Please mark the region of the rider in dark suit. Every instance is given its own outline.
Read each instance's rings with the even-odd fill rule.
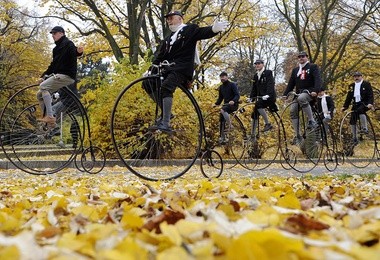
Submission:
[[[255,109],[252,116],[253,122],[252,128],[253,132],[252,134],[255,135],[255,131],[257,127],[257,121],[260,114],[263,118],[265,123],[263,131],[265,132],[271,130],[273,127],[269,121],[268,117],[264,108],[268,108],[272,111],[277,111],[276,100],[275,83],[272,71],[264,68],[264,60],[259,59],[254,62],[256,68],[256,72],[253,78],[253,82],[251,91],[250,96],[250,100],[256,99]]]
[[[372,86],[368,81],[364,81],[362,73],[356,71],[353,76],[355,82],[349,85],[349,90],[346,97],[342,110],[343,111],[347,110],[352,102],[352,109],[353,113],[351,114],[350,123],[352,129],[353,139],[353,143],[357,145],[357,134],[356,123],[358,119],[360,119],[361,125],[361,131],[368,134],[367,122],[366,117],[366,113],[368,110],[373,108],[374,99]]]
[[[172,33],[162,41],[161,46],[157,55],[152,64],[157,64],[166,60],[170,63],[174,62],[175,64],[167,69],[164,75],[164,79],[161,87],[162,105],[163,114],[162,119],[157,123],[157,128],[164,131],[171,131],[170,122],[173,94],[177,86],[186,84],[192,79],[194,71],[194,61],[197,60],[196,45],[197,41],[210,38],[216,35],[227,27],[228,23],[215,21],[212,26],[204,27],[200,27],[195,24],[183,24],[183,14],[179,11],[173,11],[165,15],[166,20]]]

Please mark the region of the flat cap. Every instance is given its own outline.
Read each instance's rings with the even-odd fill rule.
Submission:
[[[354,72],[353,76],[362,76],[362,73],[358,71],[356,72]]]
[[[181,11],[177,10],[173,11],[171,11],[164,16],[166,18],[170,16],[177,15],[183,17],[183,15]]]
[[[264,61],[262,59],[258,59],[253,63],[256,64],[264,64]]]
[[[49,32],[51,33],[60,32],[65,33],[64,29],[62,29],[64,28],[60,26],[57,26],[53,27],[53,29]]]
[[[303,56],[309,57],[308,56],[308,55],[305,51],[301,51],[298,53],[298,57]]]
[[[223,71],[224,72],[221,72],[219,76],[221,77],[224,76],[228,76],[227,72]]]

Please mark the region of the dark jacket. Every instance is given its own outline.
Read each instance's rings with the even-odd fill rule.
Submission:
[[[309,62],[309,63],[305,65],[302,69],[302,72],[298,77],[297,74],[299,70],[299,66],[293,69],[286,89],[283,95],[285,96],[295,88],[296,93],[300,93],[304,90],[309,90],[310,92],[314,92],[318,93],[321,89],[321,77],[319,67],[315,64],[313,64]]]
[[[333,113],[335,109],[335,104],[332,98],[331,97],[326,95],[326,101],[328,109],[328,110],[330,113],[331,118],[333,118]],[[318,96],[316,106],[318,112],[323,119],[324,117],[324,115],[322,105],[322,98],[319,98]]]
[[[264,70],[259,79],[257,74],[256,72],[253,78],[252,90],[251,88],[250,98],[253,99],[258,96],[270,95],[269,101],[276,101],[275,82],[273,76],[273,74],[271,70]]]
[[[50,64],[47,70],[42,74],[42,79],[44,75],[49,75],[53,73],[56,74],[64,74],[69,76],[74,79],[76,79],[77,69],[77,49],[73,42],[64,35],[55,43],[56,45],[53,50],[53,59]]]
[[[361,85],[360,90],[361,101],[365,106],[369,104],[373,104],[374,102],[373,90],[371,84],[367,81],[363,81]],[[347,94],[346,97],[343,107],[346,109],[350,106],[350,103],[355,103],[355,99],[354,94],[355,83],[353,83],[349,85],[349,89]]]
[[[236,83],[232,82],[228,80],[221,85],[219,87],[218,92],[219,90],[219,95],[217,100],[214,104],[219,105],[223,102],[225,104],[232,100],[233,100],[235,104],[233,105],[237,106],[240,98],[240,96]]]
[[[189,80],[192,79],[194,71],[194,64],[196,45],[197,41],[203,39],[208,39],[218,34],[214,33],[211,26],[207,27],[200,27],[194,24],[189,24],[182,28],[177,35],[177,39],[174,43],[170,49],[170,45],[171,35],[166,37],[162,42],[157,56],[152,63],[157,65],[161,62],[165,60],[172,62],[176,62],[174,66],[169,69],[171,70],[180,73],[186,76]]]

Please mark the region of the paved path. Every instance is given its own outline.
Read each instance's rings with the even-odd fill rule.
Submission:
[[[340,166],[333,172],[329,172],[322,164],[316,167],[312,171],[305,173],[300,173],[294,170],[286,170],[278,163],[276,163],[263,170],[254,171],[248,170],[238,165],[232,168],[229,164],[225,164],[225,169],[222,175],[225,179],[229,177],[234,178],[238,176],[245,177],[268,177],[272,176],[291,177],[312,176],[314,177],[330,175],[349,175],[372,174],[380,174],[380,167],[377,167],[375,163],[370,164],[367,168],[356,168],[347,163]],[[101,173],[106,174],[112,173],[117,174],[132,174],[122,164],[119,160],[108,160],[105,167]],[[8,160],[0,160],[0,173],[5,172],[18,171]],[[199,165],[194,165],[189,172],[201,176]],[[76,167],[72,164],[64,171],[77,172],[72,168]],[[46,162],[50,164],[55,162]],[[183,176],[186,177],[187,173]]]

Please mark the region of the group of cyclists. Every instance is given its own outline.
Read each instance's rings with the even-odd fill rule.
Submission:
[[[158,103],[161,110],[161,117],[149,127],[149,131],[159,131],[173,134],[171,123],[172,118],[173,94],[178,85],[187,85],[192,79],[195,64],[199,61],[199,56],[196,50],[196,45],[199,40],[215,37],[221,32],[230,29],[228,22],[216,21],[210,26],[200,27],[194,24],[185,24],[183,19],[184,15],[181,11],[171,11],[164,16],[171,34],[164,39],[156,53],[150,74],[153,74],[153,67],[166,62],[171,65],[165,68],[159,94],[153,92],[148,94]],[[285,97],[294,91],[296,94],[290,108],[290,115],[291,125],[294,131],[292,143],[297,144],[302,142],[304,138],[301,133],[299,118],[301,109],[307,120],[307,129],[315,129],[321,123],[327,132],[334,115],[335,107],[333,99],[326,94],[321,82],[320,70],[318,65],[310,62],[308,53],[302,51],[298,53],[298,66],[293,69],[287,87],[281,96]],[[53,59],[47,70],[42,75],[37,96],[42,112],[40,120],[51,128],[57,127],[55,110],[52,106],[51,93],[57,91],[64,86],[72,84],[76,82],[77,59],[83,52],[83,48],[78,48],[66,37],[64,29],[56,25],[50,32],[56,45],[53,51]],[[255,107],[252,113],[250,130],[253,137],[257,134],[259,118],[263,119],[264,125],[261,131],[266,133],[274,128],[267,113],[278,111],[274,77],[272,71],[265,68],[265,61],[258,58],[254,63],[256,69],[248,102],[255,102]],[[357,132],[364,133],[368,131],[365,113],[373,107],[373,94],[371,84],[363,79],[363,75],[357,71],[354,75],[355,82],[351,84],[342,111],[346,110],[352,102],[353,112],[351,118],[352,143],[358,144]],[[220,137],[219,142],[223,144],[227,143],[226,134],[232,127],[230,115],[237,110],[240,97],[237,85],[229,80],[226,71],[219,74],[222,84],[219,88],[219,95],[214,106],[222,105],[220,112]],[[316,108],[322,123],[318,122],[313,114],[312,105]],[[357,119],[362,123],[360,129],[356,129]]]
[[[307,129],[317,128],[318,124],[313,114],[311,106],[315,107],[321,120],[327,134],[329,131],[330,123],[333,118],[335,109],[335,103],[331,96],[327,95],[324,88],[321,84],[320,68],[315,64],[309,62],[308,55],[305,51],[300,51],[298,55],[299,66],[293,69],[287,86],[282,96],[285,100],[287,95],[293,91],[296,93],[294,102],[290,109],[290,116],[294,132],[294,137],[292,143],[301,143],[303,138],[301,132],[299,120],[299,107],[308,118]],[[263,132],[270,131],[273,127],[269,120],[265,109],[272,111],[277,111],[275,84],[272,71],[265,68],[263,59],[259,59],[255,61],[256,73],[254,74],[252,86],[248,102],[255,101],[255,109],[252,115],[252,124],[251,135],[255,136],[257,129],[258,116],[262,116],[265,123]],[[356,71],[353,75],[355,82],[350,85],[344,104],[341,110],[346,111],[352,103],[352,111],[350,123],[352,135],[352,143],[358,144],[357,131],[368,133],[366,114],[367,111],[373,108],[373,91],[370,83],[363,80],[363,74]],[[225,124],[231,125],[229,115],[238,109],[238,104],[239,94],[235,83],[229,82],[227,85],[223,77],[228,75],[223,71],[220,76],[223,83],[219,88],[219,97],[215,105],[219,105],[224,98],[224,104],[221,110],[221,125],[220,129],[221,141],[225,142],[224,137],[225,128]],[[361,129],[356,129],[356,123],[360,119]]]

